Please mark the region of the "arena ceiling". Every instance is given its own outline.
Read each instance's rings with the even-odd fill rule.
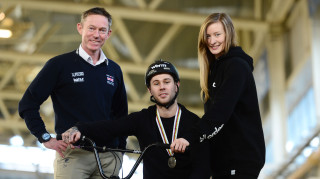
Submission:
[[[17,113],[18,103],[27,87],[46,61],[56,55],[76,49],[82,40],[76,29],[76,25],[79,21],[81,12],[96,6],[104,7],[113,15],[112,35],[103,48],[109,58],[114,60],[122,67],[128,95],[129,111],[136,111],[149,105],[149,95],[144,84],[144,74],[148,65],[154,61],[161,58],[174,63],[178,68],[181,78],[181,88],[178,100],[198,115],[203,115],[202,103],[200,99],[199,76],[197,57],[197,40],[199,28],[205,17],[212,12],[226,12],[232,17],[237,31],[239,44],[253,57],[256,63],[263,52],[265,45],[274,24],[281,24],[294,4],[295,0],[163,0],[0,0],[0,29],[7,29],[12,31],[12,38],[0,38],[0,143],[7,144],[10,137],[16,135],[22,135],[26,146],[35,145],[36,140],[29,132],[24,122]],[[49,131],[54,133],[54,113],[49,99],[41,106],[41,114]]]

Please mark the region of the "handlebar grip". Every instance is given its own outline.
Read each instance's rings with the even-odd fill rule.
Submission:
[[[157,146],[162,147],[160,148],[170,149],[170,144],[160,143],[158,143]]]
[[[157,146],[162,148],[169,149],[170,149],[170,144],[158,143]]]
[[[170,145],[172,144],[157,143],[157,146],[162,148],[169,149],[170,149]],[[187,146],[185,149],[186,152],[190,150],[190,146]]]

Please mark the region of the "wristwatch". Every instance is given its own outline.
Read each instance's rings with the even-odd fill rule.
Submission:
[[[51,139],[51,135],[47,132],[45,134],[44,132],[41,136],[41,141],[40,142],[42,143],[47,142]]]

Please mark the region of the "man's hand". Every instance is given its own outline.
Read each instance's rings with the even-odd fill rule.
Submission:
[[[170,146],[171,151],[175,153],[184,153],[186,148],[186,147],[190,145],[188,141],[183,138],[177,138],[179,139],[175,139]]]
[[[48,141],[43,143],[43,145],[47,148],[54,150],[56,150],[63,159],[64,157],[64,156],[62,152],[66,151],[68,144],[63,141],[59,140],[56,139],[56,138],[52,138]]]
[[[65,143],[70,144],[72,144],[76,142],[80,139],[81,135],[81,134],[77,127],[73,127],[69,129],[62,134],[62,138]],[[71,148],[75,148],[73,147],[75,146],[71,145]]]

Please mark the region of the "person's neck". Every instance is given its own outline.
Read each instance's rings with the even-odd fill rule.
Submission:
[[[159,113],[160,117],[167,118],[169,118],[175,116],[178,105],[176,101],[175,103],[168,108],[168,109],[162,106],[156,105],[157,107],[157,109]]]
[[[100,57],[100,49],[95,51],[92,51],[84,49],[88,55],[92,58],[93,64],[96,64],[98,61]]]
[[[100,50],[93,52],[90,54],[89,55],[91,56],[93,63],[94,64],[95,64],[99,61],[100,55]]]

